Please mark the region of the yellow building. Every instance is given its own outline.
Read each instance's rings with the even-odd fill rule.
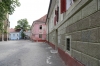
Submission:
[[[9,30],[10,24],[9,19],[8,21],[9,15],[7,13],[6,18],[3,22],[3,24],[4,32],[0,32],[0,41],[7,41],[8,39]]]

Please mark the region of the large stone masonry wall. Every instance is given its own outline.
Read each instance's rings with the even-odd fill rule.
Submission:
[[[100,48],[100,10],[99,12],[100,8],[100,0],[92,0],[89,4],[85,4],[87,5],[83,7],[83,8],[70,18],[58,28],[58,37],[59,37],[61,38],[57,41],[59,42],[58,45],[61,49],[65,51],[66,50],[65,39],[66,36],[71,36],[71,56],[86,66],[100,66],[100,50],[99,52]]]
[[[51,43],[56,45],[56,31],[55,30],[49,34],[49,42],[51,42]]]

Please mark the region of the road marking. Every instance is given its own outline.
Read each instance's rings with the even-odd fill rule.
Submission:
[[[47,64],[52,64],[52,62],[50,62],[51,56],[47,57],[47,61],[46,59]]]
[[[51,53],[58,53],[58,51],[56,50],[50,50]]]

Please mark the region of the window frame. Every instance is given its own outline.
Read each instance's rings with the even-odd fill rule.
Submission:
[[[71,54],[71,36],[66,36],[65,39],[65,46],[66,54],[67,52],[70,56]],[[70,50],[67,50],[67,38],[70,38]]]
[[[39,38],[42,38],[42,34],[39,34]]]
[[[40,25],[39,29],[42,30],[42,25]]]
[[[15,36],[15,34],[12,35]]]
[[[76,0],[70,0],[71,2],[69,7],[67,9],[67,4],[68,0],[60,0],[60,13],[62,14],[66,12],[72,5]]]
[[[69,8],[68,6],[68,2],[67,4],[68,0],[66,0],[66,11],[71,7],[74,2],[74,0],[69,0],[70,2]]]

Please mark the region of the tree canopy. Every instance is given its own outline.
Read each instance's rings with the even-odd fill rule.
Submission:
[[[4,20],[5,17],[6,19],[6,13],[10,14],[10,15],[14,13],[15,9],[15,8],[20,6],[20,2],[17,0],[1,0],[0,5],[0,20]]]
[[[21,19],[17,21],[17,26],[15,26],[15,29],[23,29],[25,31],[30,29],[30,25],[28,23],[27,19]]]
[[[20,2],[17,0],[0,0],[0,31],[3,30],[3,20],[7,19],[6,18],[6,15],[9,14],[10,14],[10,15],[14,13],[15,9],[15,8],[20,6]]]

